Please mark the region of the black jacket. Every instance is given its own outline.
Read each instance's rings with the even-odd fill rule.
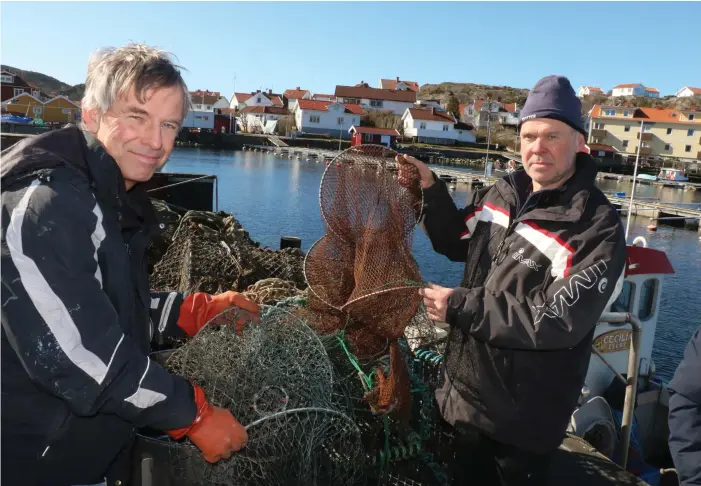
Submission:
[[[570,415],[574,411],[587,371],[593,334],[599,316],[611,303],[622,287],[625,258],[624,232],[616,211],[595,185],[596,166],[590,155],[578,154],[575,174],[560,188],[530,193],[531,181],[524,171],[518,171],[475,193],[469,206],[461,210],[456,208],[443,182],[439,180],[425,192],[425,215],[421,222],[436,251],[455,261],[466,261],[463,281],[450,297],[446,321],[451,325],[444,363],[447,380],[437,394],[444,418],[449,422],[463,421],[475,425],[495,440],[536,452],[555,450],[563,438]]]
[[[103,480],[116,457],[129,446],[136,426],[148,426],[162,430],[181,428],[191,423],[196,413],[192,387],[186,380],[174,376],[148,358],[151,340],[160,339],[176,326],[182,296],[176,293],[157,295],[149,293],[145,247],[159,225],[150,202],[138,185],[127,193],[117,164],[94,140],[73,125],[20,142],[2,153],[2,233],[1,244],[2,302],[2,485],[49,484],[53,486],[94,483]]]
[[[669,427],[670,431],[669,444],[676,469],[682,486],[696,486],[701,485],[701,327],[699,327],[687,345],[681,362],[668,388],[670,393],[669,406]]]

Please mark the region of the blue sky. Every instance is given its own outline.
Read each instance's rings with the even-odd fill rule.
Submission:
[[[540,78],[549,74],[565,74],[576,88],[582,84],[599,86],[606,91],[616,84],[639,82],[659,89],[663,95],[672,94],[684,85],[701,86],[701,2],[535,3],[314,2],[310,3],[174,2],[128,3],[4,3],[1,8],[1,62],[23,69],[42,72],[70,84],[83,83],[89,54],[100,46],[118,46],[131,41],[144,42],[171,51],[188,71],[184,76],[190,89],[210,89],[229,96],[235,87],[240,92],[271,88],[278,92],[298,86],[319,93],[333,93],[336,84],[354,84],[364,80],[375,86],[380,78],[399,77],[424,84],[452,81],[530,88]]]

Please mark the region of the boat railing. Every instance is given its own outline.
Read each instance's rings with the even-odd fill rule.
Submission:
[[[604,312],[598,322],[623,325],[630,324],[632,328],[632,337],[629,350],[627,378],[623,377],[614,370],[615,376],[626,383],[626,387],[620,434],[619,449],[617,456],[620,465],[624,470],[627,465],[634,413],[640,364],[639,357],[642,333],[642,327],[639,318],[632,313],[618,312]],[[611,369],[613,368],[603,355],[595,350],[595,354]]]

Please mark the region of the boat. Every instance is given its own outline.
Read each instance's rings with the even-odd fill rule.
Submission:
[[[662,167],[657,177],[660,181],[684,182],[688,182],[690,178],[686,177],[684,169],[666,168]]]

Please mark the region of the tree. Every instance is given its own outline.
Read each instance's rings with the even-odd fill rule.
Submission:
[[[247,114],[242,112],[241,110],[237,110],[236,113],[236,119],[241,130],[241,132],[246,133],[248,132],[249,125],[248,120]]]
[[[448,112],[453,114],[458,118],[460,117],[459,110],[459,101],[452,91],[449,94],[449,96],[447,106],[447,110]]]

